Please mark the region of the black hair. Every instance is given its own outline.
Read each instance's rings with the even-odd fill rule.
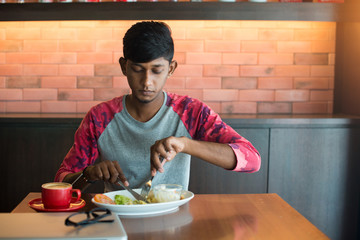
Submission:
[[[171,31],[170,27],[166,24],[162,22],[148,21],[143,21],[135,24],[127,31],[123,39],[123,50],[124,58],[139,63],[143,63],[151,61],[158,58],[163,57],[171,63],[174,53],[174,45],[173,40],[171,36]]]

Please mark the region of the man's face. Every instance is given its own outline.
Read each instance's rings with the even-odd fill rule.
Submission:
[[[123,72],[127,79],[132,92],[133,97],[142,103],[148,103],[162,96],[162,90],[166,82],[166,80],[174,71],[177,65],[175,61],[171,62],[171,63],[162,57],[146,63],[135,63],[130,60],[126,60],[123,58],[120,59],[120,64]]]

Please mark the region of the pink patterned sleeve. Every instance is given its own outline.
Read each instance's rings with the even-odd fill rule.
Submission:
[[[187,97],[181,97],[177,98],[175,94],[172,105],[175,111],[179,113],[189,132],[193,139],[212,142],[225,143],[229,145],[233,150],[236,156],[237,164],[233,171],[244,172],[255,172],[259,170],[261,165],[261,158],[259,153],[255,148],[248,140],[241,136],[232,128],[222,121],[221,117],[203,103],[195,99]]]
[[[62,181],[67,174],[72,173],[78,172],[82,170],[86,167],[94,163],[99,155],[98,146],[97,141],[101,134],[105,129],[112,119],[115,113],[121,111],[122,102],[122,98],[118,98],[111,101],[100,104],[92,108],[87,114],[82,121],[74,136],[74,143],[73,145],[65,157],[55,177],[55,181]]]

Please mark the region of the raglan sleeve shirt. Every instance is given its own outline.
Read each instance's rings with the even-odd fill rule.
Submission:
[[[193,139],[203,141],[215,142],[227,144],[232,148],[236,156],[237,163],[233,171],[250,173],[258,171],[261,165],[261,158],[259,153],[253,145],[248,140],[241,136],[232,128],[224,122],[222,120],[218,114],[205,104],[198,100],[187,97],[180,97],[174,94],[173,97],[170,93],[170,99],[172,99],[174,111],[181,115],[182,120],[184,123]]]

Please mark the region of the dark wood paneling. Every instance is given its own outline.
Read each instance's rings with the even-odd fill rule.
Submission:
[[[359,174],[360,144],[360,129],[332,128],[325,129],[313,128],[305,128],[291,129],[271,129],[270,138],[269,177],[269,192],[278,194],[286,201],[332,239],[356,239],[357,224],[358,218],[360,182]]]
[[[262,159],[262,165],[260,171],[256,173],[241,173],[229,171],[210,164],[194,157],[192,160],[189,189],[195,193],[222,193],[226,194],[235,193],[266,193],[267,191],[268,154],[269,136],[269,129],[236,129],[236,131],[251,142],[257,148],[261,155]]]
[[[325,4],[317,3],[269,3],[231,2],[131,2],[113,2],[91,3],[83,3],[76,2],[72,3],[38,3],[16,4],[0,4],[0,21],[44,20],[151,20],[155,19],[160,20],[291,20],[314,21],[334,21],[338,20],[338,12],[342,5],[329,3]]]

